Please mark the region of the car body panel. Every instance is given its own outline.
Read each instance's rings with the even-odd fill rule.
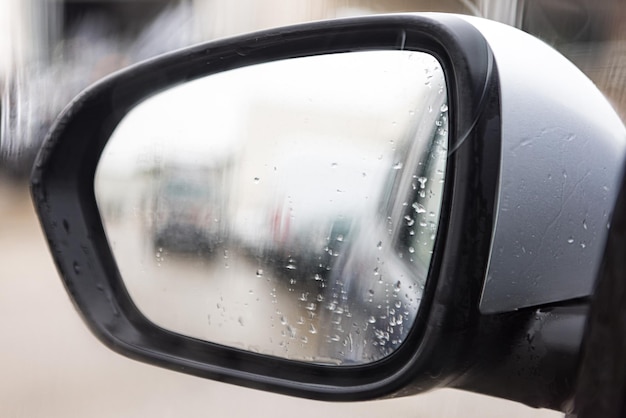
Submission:
[[[483,313],[503,312],[591,295],[606,240],[611,214],[608,209],[614,207],[626,155],[626,132],[620,119],[607,101],[588,78],[566,59],[532,36],[495,22],[462,16],[482,32],[494,52],[502,85],[502,156],[496,224],[493,237],[491,256],[480,307]],[[531,48],[536,61],[530,63],[523,58],[529,55],[520,52]],[[555,112],[555,108],[569,111]]]

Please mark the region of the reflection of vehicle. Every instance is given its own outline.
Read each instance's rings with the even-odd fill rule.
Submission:
[[[224,238],[224,199],[222,177],[219,172],[207,170],[188,170],[172,169],[161,171],[158,176],[153,197],[151,212],[153,219],[151,225],[152,242],[155,249],[165,249],[189,252],[211,252]]]
[[[446,161],[447,137],[442,136],[440,129],[448,129],[446,111],[426,123],[422,123],[423,129],[417,139],[399,151],[396,160],[403,161],[403,167],[415,167],[415,171],[409,170],[392,170],[388,173],[380,205],[363,216],[328,275],[328,286],[332,289],[331,293],[349,295],[341,301],[336,301],[344,310],[351,313],[350,317],[333,318],[333,312],[322,312],[324,320],[334,324],[334,330],[340,338],[330,342],[324,347],[330,357],[340,357],[338,353],[343,353],[346,362],[355,359],[367,358],[374,360],[392,353],[404,342],[419,308],[430,265],[439,220]],[[350,331],[354,323],[367,324],[358,337],[351,336],[350,340],[368,341],[372,343],[355,344],[357,348],[346,354],[344,347],[346,330]],[[441,108],[442,103],[438,103],[436,108]]]

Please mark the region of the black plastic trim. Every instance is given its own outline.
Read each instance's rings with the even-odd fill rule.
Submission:
[[[32,176],[32,194],[57,267],[75,305],[94,334],[110,348],[126,356],[190,374],[261,389],[310,398],[345,401],[410,394],[459,381],[471,382],[477,360],[485,357],[476,349],[500,331],[523,324],[531,312],[483,317],[478,310],[494,223],[500,159],[500,102],[496,63],[485,40],[471,24],[453,15],[409,14],[373,16],[312,23],[271,30],[207,43],[153,59],[110,76],[78,96],[55,123],[40,152]],[[450,147],[442,214],[432,264],[418,318],[405,343],[393,355],[373,364],[337,367],[307,364],[242,351],[175,334],[155,326],[137,310],[125,289],[108,244],[95,200],[93,186],[94,173],[101,153],[115,127],[132,107],[154,93],[195,78],[258,63],[311,55],[375,49],[402,49],[428,52],[438,59],[445,73],[449,97]],[[508,353],[499,344],[484,349],[494,354],[493,362],[504,362]],[[555,400],[533,399],[529,402],[548,407]]]

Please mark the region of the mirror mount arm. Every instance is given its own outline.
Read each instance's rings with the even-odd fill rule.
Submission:
[[[589,310],[589,303],[587,299],[577,299],[567,303],[563,303],[557,306],[529,309],[512,313],[486,316],[478,332],[470,356],[475,359],[470,368],[451,385],[456,388],[517,401],[535,407],[567,411],[571,409],[576,381],[576,373],[587,315]],[[515,333],[505,340],[505,333]],[[497,344],[495,340],[509,342],[506,344]],[[494,333],[494,326],[501,330]]]

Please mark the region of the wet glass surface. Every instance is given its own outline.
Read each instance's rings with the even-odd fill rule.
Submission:
[[[200,79],[163,92],[138,105],[121,121],[100,160],[95,182],[96,196],[109,242],[128,291],[141,312],[157,325],[178,333],[234,347],[307,362],[344,365],[368,363],[389,355],[403,343],[416,318],[427,276],[439,221],[448,142],[447,99],[444,76],[438,62],[428,54],[406,51],[368,51],[293,59],[238,69]]]

